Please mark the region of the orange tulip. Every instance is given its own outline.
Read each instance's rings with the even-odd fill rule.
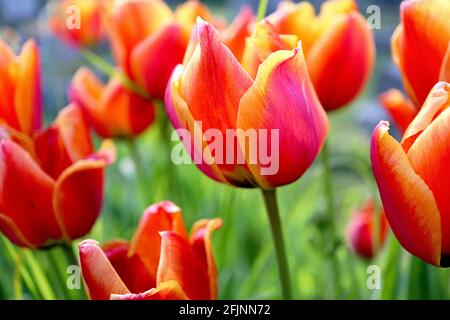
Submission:
[[[380,102],[381,104],[391,116],[398,128],[404,133],[417,114],[418,110],[416,106],[408,98],[404,96],[402,92],[396,89],[391,89],[380,95]]]
[[[374,204],[372,200],[369,200],[363,208],[355,212],[352,217],[347,229],[347,235],[348,241],[353,251],[360,256],[370,260],[376,255],[383,246],[387,237],[389,226],[384,213],[376,214]],[[375,229],[379,232],[378,237],[375,237]]]
[[[283,1],[276,12],[266,18],[275,26],[276,31],[281,34],[295,34],[302,42],[307,64],[312,81],[322,104],[327,111],[337,109],[349,103],[361,92],[368,80],[374,64],[375,50],[373,35],[368,27],[364,18],[358,11],[354,0],[328,0],[322,5],[320,13],[317,17],[314,8],[309,2],[302,2],[295,4],[289,1]]]
[[[449,147],[450,135],[450,84],[445,82],[439,82],[431,91],[421,110],[406,131],[400,144],[388,134],[389,126],[388,122],[381,122],[376,128],[372,138],[371,155],[373,172],[376,179],[387,218],[394,233],[405,249],[427,262],[437,266],[450,267],[450,205],[447,182],[450,178],[450,151]]]
[[[91,126],[93,127],[97,134],[105,138],[120,137],[130,137],[135,136],[141,133],[154,121],[155,115],[154,106],[153,102],[138,95],[124,87],[119,79],[113,79],[105,86],[88,68],[80,68],[74,77],[69,92],[70,100],[78,103],[82,109]]]
[[[265,56],[254,80],[245,70],[232,53],[220,40],[220,35],[213,26],[199,19],[185,57],[185,63],[176,68],[168,85],[166,96],[166,110],[173,125],[177,129],[188,132],[193,143],[182,140],[201,171],[214,180],[228,184],[245,187],[261,187],[267,189],[293,182],[301,176],[317,157],[328,131],[328,123],[326,115],[319,102],[309,78],[301,48],[290,50],[278,50]],[[206,136],[211,130],[219,133],[219,140],[227,141],[227,131],[238,132],[256,131],[256,135],[266,132],[272,138],[275,131],[279,131],[279,139],[272,144],[260,137],[253,147],[264,145],[273,153],[275,149],[280,150],[277,158],[278,170],[271,174],[261,174],[266,165],[259,161],[251,161],[251,156],[244,139],[240,139],[238,145],[219,147]],[[265,52],[264,45],[268,40],[264,38],[254,43],[261,52]],[[245,163],[239,161],[238,154],[245,155]],[[198,162],[199,154],[202,161]]]
[[[439,81],[450,81],[450,21],[448,17],[450,16],[450,2],[439,0],[408,0],[401,3],[400,10],[401,22],[392,36],[392,52],[393,58],[403,76],[404,86],[408,94],[417,106],[421,106],[424,102],[431,88]]]
[[[101,247],[98,243],[92,240],[82,241],[79,246],[80,264],[87,291],[90,298],[97,300],[113,299],[130,300],[170,300],[189,299],[198,300],[217,299],[217,272],[212,250],[211,240],[212,232],[221,226],[221,219],[203,220],[199,221],[193,226],[190,237],[188,237],[180,208],[170,202],[161,202],[150,207],[146,210],[143,217],[131,242],[123,241],[112,241]]]
[[[24,148],[11,139],[7,130],[3,129],[0,141],[0,196],[2,200],[0,206],[0,230],[16,245],[32,248],[42,248],[81,237],[90,231],[100,211],[103,193],[104,168],[114,160],[113,146],[106,141],[99,152],[93,152],[87,125],[79,108],[75,105],[70,105],[61,111],[57,119],[50,128],[37,132],[32,141],[28,142],[29,149]]]
[[[153,98],[163,99],[166,86],[174,67],[182,61],[195,19],[198,15],[206,19],[211,19],[211,14],[205,6],[196,1],[190,1],[180,6],[174,13],[162,0],[126,0],[114,5],[108,24],[110,37],[114,55],[118,64],[130,78],[146,89]]]
[[[49,21],[49,26],[53,33],[66,42],[77,47],[88,46],[93,45],[103,40],[105,33],[104,18],[104,13],[107,9],[109,0],[63,0],[54,4]]]
[[[0,40],[0,123],[7,126],[20,133],[27,135],[31,135],[42,126],[41,80],[39,51],[35,42],[31,40],[25,43],[21,51],[20,55],[16,57],[10,48],[5,43]]]

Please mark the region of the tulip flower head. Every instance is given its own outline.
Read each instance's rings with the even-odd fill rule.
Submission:
[[[403,134],[418,113],[418,109],[411,100],[404,96],[402,92],[396,89],[392,89],[387,91],[380,95],[380,103],[391,116],[394,122]]]
[[[100,212],[103,195],[104,168],[114,161],[114,147],[107,140],[99,151],[94,153],[88,127],[79,107],[73,104],[62,110],[54,123],[47,129],[38,132],[25,144],[21,145],[12,140],[7,130],[3,129],[0,141],[0,196],[2,200],[0,207],[0,230],[16,245],[32,248],[42,248],[79,238],[88,233],[94,224]]]
[[[450,135],[450,83],[440,82],[434,86],[419,113],[411,123],[405,133],[400,143],[389,135],[389,124],[383,121],[377,126],[372,137],[371,154],[373,172],[377,182],[387,219],[395,235],[405,249],[425,261],[436,266],[450,267],[450,206],[447,183],[450,178],[450,151],[449,147]]]
[[[198,221],[193,227],[189,238],[184,224],[180,208],[170,202],[163,202],[150,206],[146,211],[131,242],[123,241],[113,241],[101,246],[93,240],[82,241],[79,246],[80,264],[87,291],[91,299],[100,300],[110,299],[131,300],[178,300],[185,299],[202,300],[217,299],[217,272],[212,250],[211,240],[212,232],[221,226],[221,219],[204,220]]]
[[[155,118],[155,108],[152,100],[144,98],[124,87],[120,79],[114,78],[106,85],[101,82],[92,71],[86,68],[80,68],[74,76],[69,92],[69,99],[78,103],[81,107],[85,116],[98,135],[105,138],[124,137],[132,137],[140,134],[152,124]]]
[[[361,92],[368,80],[373,67],[375,56],[375,47],[373,35],[366,23],[365,18],[359,13],[355,0],[330,0],[324,2],[321,8],[320,14],[316,16],[314,8],[309,2],[303,1],[297,4],[290,1],[281,2],[277,11],[266,18],[274,25],[276,31],[281,34],[295,34],[302,42],[309,72],[320,101],[327,111],[338,109],[348,104]]]
[[[227,184],[244,187],[261,187],[267,189],[290,183],[300,178],[317,156],[328,132],[328,123],[326,115],[319,102],[309,78],[301,48],[284,46],[284,42],[280,40],[280,47],[266,49],[267,43],[272,40],[263,32],[254,35],[259,41],[252,41],[250,50],[255,53],[260,65],[255,75],[245,70],[245,66],[237,60],[229,48],[224,45],[217,30],[210,24],[198,18],[196,27],[193,31],[183,64],[177,66],[169,82],[166,93],[166,110],[173,125],[181,137],[186,148],[201,171],[214,180]],[[271,158],[269,163],[258,154],[257,149],[276,156]]]
[[[401,22],[395,31],[392,37],[392,52],[393,58],[403,76],[404,87],[409,96],[418,107],[423,105],[430,91],[438,81],[450,81],[450,18],[450,2],[439,0],[409,0],[401,2],[400,11]]]
[[[353,251],[360,256],[369,260],[375,256],[384,245],[388,232],[388,224],[385,215],[381,211],[378,215],[375,211],[375,206],[373,201],[368,201],[364,207],[354,213],[348,226],[347,231],[347,239]],[[375,235],[378,229],[378,236]]]
[[[19,55],[16,57],[10,47],[0,40],[0,123],[19,133],[30,136],[37,130],[41,128],[42,122],[41,78],[40,69],[40,61],[39,50],[35,42],[32,39],[24,44]]]

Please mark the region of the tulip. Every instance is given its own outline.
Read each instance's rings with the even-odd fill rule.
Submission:
[[[9,129],[28,136],[32,135],[36,130],[40,129],[42,122],[41,80],[40,75],[40,62],[39,51],[34,40],[27,41],[22,48],[20,54],[16,57],[8,45],[0,40],[0,123],[9,127]]]
[[[295,4],[289,1],[283,1],[279,6],[278,10],[266,18],[275,26],[276,31],[281,34],[295,34],[302,42],[308,68],[311,78],[319,98],[324,108],[328,111],[337,109],[349,103],[361,92],[368,80],[374,64],[375,50],[373,35],[368,27],[364,18],[358,11],[354,0],[328,0],[322,5],[320,13],[317,17],[314,8],[309,2],[302,2]]]
[[[353,251],[360,256],[366,259],[372,259],[379,251],[383,246],[387,237],[389,227],[385,216],[382,210],[378,215],[375,211],[374,201],[368,201],[363,208],[355,212],[352,217],[347,229],[347,235],[348,241]],[[378,230],[378,236],[375,238],[376,230]]]
[[[110,38],[115,58],[118,64],[129,77],[148,92],[154,98],[163,99],[166,86],[174,67],[182,61],[193,25],[195,17],[199,15],[210,20],[211,15],[206,7],[197,1],[190,1],[181,6],[174,12],[161,0],[126,0],[113,6],[111,15],[108,21]]]
[[[88,127],[78,106],[72,104],[62,110],[54,123],[47,129],[38,131],[28,144],[28,150],[12,140],[8,131],[2,128],[0,143],[0,196],[2,200],[0,206],[0,230],[14,243],[20,246],[32,248],[43,248],[82,237],[90,231],[100,211],[103,197],[104,168],[114,160],[114,149],[110,142],[105,142],[99,151],[93,153]]]
[[[113,78],[106,86],[101,82],[92,71],[86,68],[82,68],[78,70],[73,79],[69,91],[70,100],[78,103],[81,107],[85,116],[98,135],[105,138],[124,137],[133,137],[143,132],[155,119],[154,105],[152,101],[142,97],[124,87],[119,78]]]
[[[421,106],[424,102],[433,86],[439,81],[450,81],[450,21],[448,18],[450,15],[450,2],[439,0],[408,0],[401,3],[400,10],[401,22],[395,31],[392,37],[392,54],[395,62],[402,73],[405,90],[417,106]]]
[[[101,246],[94,240],[85,240],[79,244],[79,260],[87,292],[91,299],[100,300],[112,299],[129,300],[170,300],[189,299],[198,300],[217,299],[217,272],[212,249],[211,238],[212,232],[220,227],[222,223],[220,219],[202,220],[197,222],[193,227],[189,238],[184,224],[181,211],[176,205],[170,202],[163,202],[150,206],[145,212],[131,242],[123,241],[113,241]]]
[[[317,156],[328,132],[328,123],[326,115],[319,102],[309,78],[301,48],[297,47],[292,50],[277,50],[262,57],[262,62],[254,79],[247,72],[228,48],[221,42],[219,34],[212,25],[199,19],[191,37],[191,42],[184,58],[185,64],[177,66],[169,82],[166,94],[166,111],[175,129],[187,130],[193,138],[193,144],[183,140],[195,163],[199,155],[203,157],[198,165],[199,169],[212,179],[224,183],[242,187],[260,187],[264,189],[270,189],[293,182],[301,177]],[[205,136],[210,129],[217,131],[226,142],[227,130],[248,132],[248,130],[267,131],[272,135],[275,130],[279,130],[279,140],[269,146],[272,152],[278,147],[279,154],[276,160],[278,167],[277,172],[263,175],[265,166],[259,161],[250,162],[249,149],[244,147],[245,140],[240,139],[235,153],[235,145],[230,149],[226,146],[216,148]],[[265,52],[264,45],[268,40],[264,38],[253,43],[257,48]],[[238,154],[245,154],[245,163],[239,163]],[[268,143],[258,138],[258,146]],[[223,156],[234,158],[225,162]]]
[[[380,97],[380,102],[382,105],[391,116],[394,122],[400,130],[404,133],[419,111],[412,101],[405,97],[402,92],[396,89],[390,89],[382,94]]]
[[[51,15],[49,19],[49,26],[53,33],[62,40],[76,47],[81,47],[94,45],[103,40],[105,33],[104,18],[104,13],[107,9],[109,0],[65,0],[55,3]]]
[[[414,255],[435,266],[450,267],[450,206],[447,182],[450,178],[450,151],[448,144],[450,137],[450,98],[450,83],[440,82],[434,86],[420,111],[406,131],[400,143],[388,134],[389,124],[383,121],[377,126],[372,137],[371,148],[371,155],[373,172],[377,182],[387,219],[395,235],[404,248]]]

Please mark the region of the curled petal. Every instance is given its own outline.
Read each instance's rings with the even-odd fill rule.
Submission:
[[[395,235],[405,249],[429,263],[439,266],[441,253],[441,226],[440,215],[432,192],[424,181],[414,170],[407,156],[399,143],[388,134],[389,127],[387,122],[381,122],[376,128],[372,137],[371,148],[371,155],[373,172],[375,177],[383,204],[386,216]]]
[[[310,81],[301,48],[291,51],[278,51],[272,54],[261,64],[254,83],[241,100],[237,122],[237,127],[246,131],[250,129],[255,130],[260,136],[262,131],[267,132],[267,141],[260,140],[258,144],[260,150],[265,146],[272,159],[269,163],[262,163],[261,158],[250,160],[249,146],[244,139],[240,139],[241,148],[245,153],[248,165],[259,186],[266,188],[287,184],[296,180],[301,176],[316,158],[324,142],[328,132],[328,121],[326,115],[319,102]],[[278,140],[272,141],[278,132]]]
[[[159,233],[163,231],[171,231],[186,239],[187,235],[187,231],[182,218],[181,209],[171,202],[166,201],[150,206],[145,212],[135,233],[130,247],[129,256],[137,255],[143,262],[152,278],[156,280],[157,271],[160,259],[161,245],[161,237]]]
[[[130,293],[128,289],[119,276],[105,254],[96,241],[90,240],[84,240],[79,245],[79,260],[82,273],[86,288],[90,299],[97,300],[109,300],[112,294],[126,294]]]
[[[402,92],[396,89],[392,89],[380,95],[380,101],[382,105],[389,113],[393,119],[395,123],[402,132],[405,132],[409,125],[413,120],[417,114],[418,110],[414,104],[406,97],[404,96]]]
[[[147,291],[141,294],[112,295],[111,298],[113,300],[186,300],[188,299],[186,295],[183,291],[179,284],[175,281],[168,281],[162,283],[156,288]]]
[[[56,182],[53,197],[53,206],[55,214],[64,233],[68,239],[76,239],[83,236],[89,232],[93,226],[100,212],[103,200],[104,178],[104,168],[113,162],[115,157],[115,152],[113,144],[109,141],[105,141],[100,151],[88,158],[76,162],[65,170],[62,173]]]

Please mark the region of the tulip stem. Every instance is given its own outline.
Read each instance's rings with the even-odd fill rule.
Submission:
[[[259,5],[257,13],[257,21],[259,21],[263,20],[266,14],[268,6],[269,0],[260,0],[259,3]]]
[[[69,243],[62,245],[62,249],[66,258],[66,260],[68,264],[68,266],[73,265],[77,266],[78,264],[78,259],[74,252],[72,245]]]
[[[147,176],[143,166],[143,161],[138,147],[136,143],[135,138],[131,138],[127,140],[131,156],[132,159],[135,167],[135,175],[137,178],[139,186],[139,188],[142,194],[143,200],[145,205],[147,205],[150,199],[147,199],[147,195],[145,191],[146,189],[146,178]]]
[[[119,70],[112,65],[102,57],[91,51],[85,48],[81,48],[80,53],[84,59],[97,68],[98,70],[107,75],[111,78],[118,77],[122,83],[124,87],[142,97],[146,99],[150,99],[150,97],[146,90],[141,87],[134,82],[123,72]]]
[[[15,263],[15,267],[13,279],[14,296],[15,300],[21,300],[23,296],[22,293],[23,292],[22,287],[21,275],[24,253],[23,249],[19,249],[16,259]]]
[[[326,199],[328,218],[327,223],[329,239],[325,240],[325,245],[329,246],[330,250],[325,249],[325,253],[326,257],[330,262],[330,282],[333,286],[334,295],[339,296],[338,274],[338,263],[335,250],[336,242],[336,218],[334,205],[334,201],[332,181],[332,172],[330,162],[330,155],[328,142],[326,141],[323,147],[322,152],[322,156],[324,175],[324,186]]]
[[[292,298],[292,294],[290,282],[290,275],[284,240],[283,235],[281,222],[279,212],[277,197],[276,192],[276,188],[272,190],[262,190],[264,200],[267,212],[269,219],[276,253],[277,259],[279,276],[284,300],[285,299],[288,300]]]

